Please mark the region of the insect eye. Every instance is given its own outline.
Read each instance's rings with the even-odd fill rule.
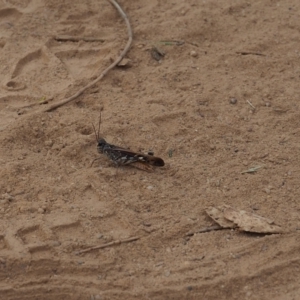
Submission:
[[[103,139],[100,139],[98,143],[98,147],[103,147],[106,143],[107,142]]]

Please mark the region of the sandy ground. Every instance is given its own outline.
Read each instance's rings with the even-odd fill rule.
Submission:
[[[129,61],[125,67],[114,68],[105,78],[73,102],[49,113],[41,112],[53,103],[71,95],[98,76],[121,52],[127,41],[126,25],[114,7],[104,0],[1,0],[0,5],[0,216],[0,299],[226,299],[300,299],[300,219],[299,215],[300,129],[300,4],[299,0],[269,0],[263,1],[219,0],[151,0],[119,1],[130,20],[134,34],[133,45],[127,56]],[[235,230],[224,230],[186,235],[213,224],[204,211],[206,207],[225,204],[275,220],[286,233],[269,235],[248,234]],[[116,168],[107,157],[98,153],[92,123],[97,124],[102,107],[101,134],[108,142],[139,151],[152,150],[165,161],[165,167],[148,172],[131,167]],[[132,237],[140,239],[80,254],[78,252],[89,247],[125,240]],[[57,41],[55,36],[91,37],[97,40]],[[166,53],[159,62],[153,58],[152,46]],[[255,166],[262,167],[254,173],[241,173]]]

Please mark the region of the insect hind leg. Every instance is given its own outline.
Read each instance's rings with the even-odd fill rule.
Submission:
[[[93,161],[91,163],[90,167],[92,167],[95,161],[100,159],[102,157],[100,157],[93,159]]]

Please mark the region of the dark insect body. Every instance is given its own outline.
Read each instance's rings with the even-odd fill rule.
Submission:
[[[135,152],[124,148],[107,143],[103,138],[102,138],[98,140],[97,148],[99,153],[103,153],[104,154],[114,162],[117,166],[124,165],[133,164],[138,162],[153,166],[161,167],[164,166],[164,161],[160,158],[152,155]]]
[[[95,132],[97,143],[97,148],[98,152],[104,154],[112,161],[118,166],[127,165],[131,165],[140,169],[148,171],[153,171],[153,166],[160,167],[164,166],[164,162],[161,158],[153,156],[153,152],[149,152],[146,154],[141,153],[132,151],[109,143],[99,136],[101,120],[101,114],[100,116],[98,134],[96,131],[94,125],[93,126]]]

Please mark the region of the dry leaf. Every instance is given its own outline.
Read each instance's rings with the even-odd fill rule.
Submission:
[[[250,213],[243,210],[238,211],[231,207],[226,207],[224,210],[224,217],[229,220],[235,223],[241,230],[249,232],[264,233],[279,233],[283,232],[282,228],[278,225],[275,224],[274,221],[260,216],[253,213]]]
[[[259,233],[282,233],[283,229],[278,225],[275,224],[273,220],[268,219],[252,213],[247,212],[243,210],[237,210],[227,205],[224,205],[216,208],[214,207],[207,208],[206,212],[214,221],[224,228],[232,228],[237,227],[243,231]]]
[[[223,228],[235,228],[236,226],[236,224],[231,221],[227,220],[224,216],[224,215],[223,211],[218,208],[214,207],[208,207],[210,208],[206,209],[206,213],[218,224]]]

